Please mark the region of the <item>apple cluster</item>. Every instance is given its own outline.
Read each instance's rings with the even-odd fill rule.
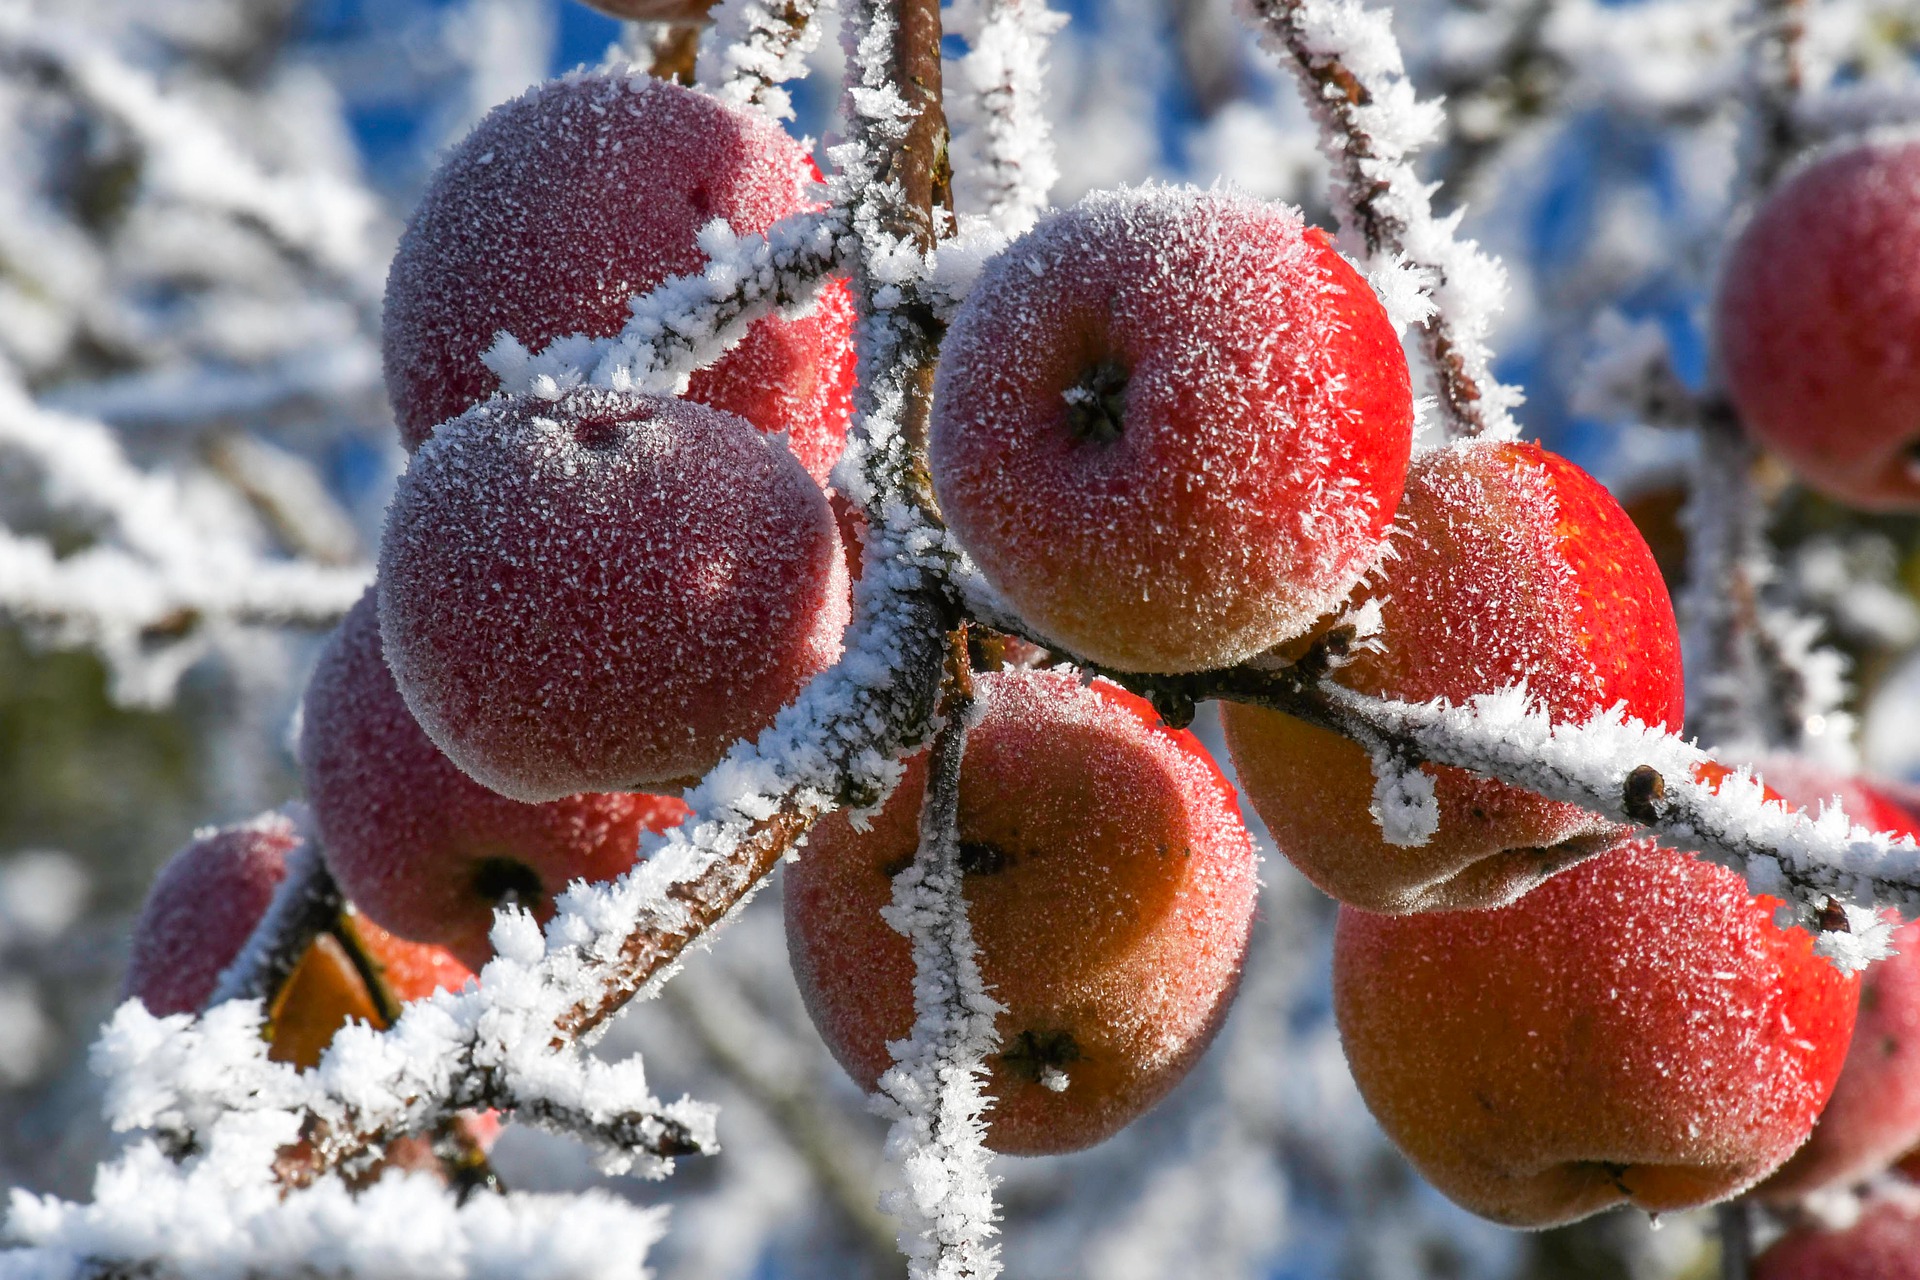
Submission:
[[[992,260],[951,322],[934,386],[926,456],[938,511],[989,590],[1036,640],[982,671],[958,789],[959,856],[980,970],[998,1002],[987,1141],[1003,1153],[1058,1152],[1100,1142],[1178,1083],[1228,1015],[1256,908],[1258,861],[1232,786],[1200,741],[1133,693],[1068,664],[1149,677],[1317,661],[1367,695],[1460,702],[1519,683],[1560,721],[1612,709],[1678,731],[1684,690],[1674,612],[1647,543],[1604,487],[1539,445],[1467,440],[1413,454],[1414,398],[1398,331],[1367,281],[1297,211],[1226,191],[1152,186],[1097,194],[1042,221]],[[506,334],[523,348],[620,333],[632,298],[705,264],[700,233],[717,218],[744,235],[811,208],[818,175],[803,148],[762,115],[625,70],[548,82],[491,113],[446,159],[400,244],[386,295],[385,374],[410,462],[388,515],[377,580],[324,650],[306,697],[299,750],[315,834],[354,911],[357,947],[317,942],[272,1010],[275,1052],[307,1066],[347,1017],[373,1018],[357,969],[371,956],[401,1000],[465,981],[490,958],[493,909],[513,904],[544,920],[568,882],[614,878],[688,808],[677,798],[840,659],[858,561],[831,480],[852,413],[853,302],[837,281],[803,314],[768,315],[675,397],[590,385],[504,392],[488,361]],[[1275,709],[1234,703],[1223,714],[1234,771],[1286,860],[1338,901],[1334,1006],[1355,1080],[1389,1136],[1444,1194],[1495,1221],[1539,1228],[1620,1203],[1675,1210],[1746,1192],[1782,1199],[1871,1176],[1920,1142],[1920,965],[1890,962],[1862,981],[1830,966],[1735,875],[1576,808],[1455,769],[1426,768],[1431,830],[1383,825],[1367,749]],[[1785,451],[1807,424],[1846,418],[1881,452],[1856,468],[1818,447],[1794,456],[1811,480],[1877,504],[1910,492],[1920,395],[1914,363],[1832,372],[1873,352],[1833,265],[1854,251],[1796,184],[1851,191],[1896,237],[1917,230],[1910,150],[1882,147],[1835,158],[1784,189],[1741,240],[1719,310],[1730,387],[1754,426]],[[785,910],[792,965],[822,1039],[857,1082],[871,1090],[914,1023],[912,948],[883,918],[895,877],[914,860],[929,770],[923,751],[876,812],[823,818],[787,872]],[[160,1013],[197,1008],[265,910],[295,835],[272,821],[202,836],[161,875],[139,929],[129,989]],[[1799,803],[1852,787],[1849,810],[1904,832],[1910,816],[1854,780],[1804,779],[1782,764],[1776,786]],[[1796,323],[1825,373],[1815,379],[1769,345]]]

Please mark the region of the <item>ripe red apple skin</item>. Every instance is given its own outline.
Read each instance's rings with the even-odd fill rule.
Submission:
[[[159,871],[134,926],[124,995],[140,999],[155,1016],[197,1012],[211,996],[221,973],[237,957],[286,873],[285,859],[301,842],[291,819],[272,811],[240,824],[201,831]]]
[[[1800,1226],[1782,1237],[1754,1260],[1750,1280],[1920,1280],[1920,1204],[1909,1193],[1870,1202],[1857,1222],[1843,1230],[1829,1231]]]
[[[987,1141],[996,1150],[1017,1155],[1064,1151],[1098,1143],[1148,1108],[1181,1078],[1209,1042],[1231,1001],[1254,910],[1257,860],[1226,780],[1190,733],[1165,729],[1146,702],[1100,682],[1083,688],[1071,672],[1011,671],[976,678],[985,713],[969,737],[962,773],[959,826],[970,918],[983,977],[1007,1009],[997,1020],[1001,1051],[989,1058]],[[885,1043],[911,1030],[913,963],[908,942],[879,916],[892,894],[891,876],[912,860],[927,772],[923,751],[866,833],[856,833],[843,814],[822,820],[785,876],[788,947],[808,1011],[841,1065],[869,1091],[892,1062]],[[1056,1093],[1038,1080],[1049,1066],[1065,1072],[1068,1086]]]
[[[1355,597],[1382,602],[1381,652],[1362,652],[1334,678],[1361,692],[1418,702],[1437,697],[1456,703],[1522,681],[1557,719],[1580,721],[1619,702],[1647,723],[1680,726],[1684,693],[1677,626],[1666,588],[1643,538],[1607,491],[1570,462],[1533,444],[1479,442],[1425,453],[1411,467],[1390,556]],[[1553,873],[1605,847],[1614,827],[1588,812],[1454,769],[1433,768],[1440,827],[1422,847],[1389,846],[1370,813],[1374,781],[1369,755],[1353,741],[1278,712],[1223,703],[1223,726],[1241,786],[1288,858],[1320,888],[1345,903],[1383,913],[1492,907],[1514,900]]]
[[[1863,976],[1859,1014],[1843,1072],[1807,1143],[1780,1169],[1754,1190],[1756,1197],[1785,1203],[1824,1188],[1856,1185],[1889,1167],[1897,1158],[1920,1143],[1920,924],[1903,924],[1889,912],[1896,956],[1872,965]],[[1767,780],[1796,804],[1813,811],[1829,797],[1838,797],[1849,816],[1872,831],[1914,835],[1912,818],[1869,782],[1826,774],[1799,761],[1766,760],[1760,766]]]
[[[1726,388],[1748,430],[1817,490],[1869,510],[1920,510],[1920,478],[1911,461],[1920,433],[1920,140],[1910,137],[1868,141],[1823,155],[1791,176],[1764,200],[1728,254],[1713,312],[1714,341]]]
[[[1425,1177],[1456,1203],[1498,1223],[1534,1229],[1572,1221],[1626,1201],[1655,1213],[1692,1207],[1734,1195],[1768,1174],[1803,1141],[1841,1072],[1860,983],[1813,954],[1810,934],[1773,925],[1774,899],[1750,896],[1738,875],[1690,856],[1635,841],[1559,874],[1511,905],[1487,911],[1384,916],[1342,907],[1334,941],[1334,1008],[1354,1080],[1381,1126]]]
[[[679,799],[641,794],[582,794],[534,806],[510,799],[477,784],[446,759],[414,722],[384,661],[371,588],[351,610],[321,656],[306,694],[300,744],[303,776],[323,854],[343,889],[368,919],[405,938],[442,945],[475,971],[492,955],[489,934],[495,902],[509,889],[541,918],[551,913],[551,896],[573,879],[606,880],[632,866],[641,834],[675,825],[687,812]]]
[[[845,561],[828,500],[786,449],[735,417],[688,401],[579,388],[554,401],[500,396],[441,428],[403,476],[389,511],[377,590],[387,660],[419,725],[463,771],[501,794],[536,803],[586,791],[659,789],[698,780],[738,738],[756,735],[816,675],[838,659],[851,604]]]
[[[1296,211],[1216,189],[1151,187],[1095,194],[1048,218],[989,265],[943,342],[929,444],[934,488],[946,519],[991,584],[1036,628],[1079,656],[1120,670],[1171,672],[1227,666],[1297,635],[1342,597],[1372,563],[1398,500],[1410,448],[1412,411],[1407,365],[1391,323],[1368,285]]]
[[[499,389],[481,357],[504,331],[535,352],[565,334],[614,337],[630,317],[629,302],[673,276],[700,271],[707,261],[695,238],[705,224],[722,218],[741,235],[761,233],[781,217],[813,207],[806,190],[819,176],[801,147],[769,119],[631,69],[566,75],[493,110],[453,151],[436,175],[401,241],[387,284],[383,345],[386,379],[404,445],[414,451],[436,427]],[[823,484],[845,441],[853,381],[852,304],[845,283],[835,281],[807,316],[761,318],[737,347],[691,380],[688,397],[743,417],[766,432],[789,432],[796,455]]]

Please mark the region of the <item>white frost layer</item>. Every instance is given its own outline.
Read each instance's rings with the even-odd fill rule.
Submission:
[[[391,1173],[358,1194],[333,1177],[288,1194],[270,1177],[264,1153],[219,1149],[176,1166],[152,1142],[142,1142],[97,1172],[93,1202],[83,1206],[16,1190],[9,1206],[5,1235],[27,1247],[0,1253],[0,1280],[75,1280],[96,1275],[95,1263],[150,1265],[195,1280],[233,1280],[262,1275],[327,1277],[378,1276],[386,1280],[643,1280],[647,1253],[664,1233],[666,1209],[635,1207],[599,1191],[568,1196],[474,1195],[463,1204],[431,1175]],[[257,1135],[272,1141],[292,1135],[285,1127]]]
[[[142,634],[184,616],[210,623],[321,623],[340,617],[364,588],[370,571],[268,557],[235,530],[203,517],[179,476],[142,471],[129,460],[114,433],[98,422],[42,408],[6,370],[0,370],[0,458],[19,459],[38,477],[40,497],[53,510],[70,513],[102,531],[98,543],[63,557],[43,538],[0,529],[0,611],[32,626],[59,644],[95,647],[114,666],[116,698],[137,704],[165,701],[185,663],[156,665]],[[189,662],[200,654],[190,646],[180,656]]]
[[[1625,805],[1625,778],[1640,765],[1657,770],[1665,787],[1648,830],[1668,846],[1697,853],[1743,874],[1753,892],[1775,896],[1790,904],[1796,922],[1814,930],[1830,896],[1860,909],[1894,907],[1910,917],[1920,913],[1920,849],[1911,838],[1869,832],[1830,804],[1816,816],[1766,799],[1763,785],[1748,769],[1737,770],[1714,787],[1695,778],[1695,769],[1713,763],[1705,751],[1613,709],[1583,724],[1555,723],[1519,686],[1479,696],[1462,707],[1437,701],[1419,704],[1377,699],[1329,686],[1335,705],[1350,710],[1372,729],[1410,743],[1429,761],[1470,769],[1626,823],[1640,821]],[[1845,969],[1887,956],[1888,930],[1865,924],[1853,933],[1821,933],[1815,949]]]
[[[649,293],[631,300],[632,317],[613,338],[561,337],[534,354],[511,335],[502,333],[482,360],[499,379],[502,392],[532,394],[554,399],[571,387],[589,383],[623,391],[682,395],[692,374],[720,359],[743,338],[754,321],[768,314],[799,315],[811,308],[821,287],[839,266],[847,247],[843,222],[827,214],[806,211],[780,220],[762,236],[739,237],[719,218],[702,229],[697,243],[709,262],[703,271],[669,279]]]
[[[1003,1007],[992,997],[980,973],[963,890],[957,823],[957,778],[967,725],[949,725],[950,790],[930,776],[921,821],[920,846],[913,863],[893,880],[893,901],[882,913],[887,923],[910,941],[915,964],[913,1029],[907,1039],[888,1044],[895,1062],[879,1080],[876,1111],[892,1120],[886,1148],[905,1186],[882,1195],[881,1208],[901,1221],[900,1241],[913,1280],[988,1280],[999,1273],[991,1155],[984,1145],[986,1057],[998,1046],[994,1020]]]
[[[949,86],[965,91],[948,95],[948,111],[959,128],[953,144],[954,166],[962,197],[1010,238],[1027,231],[1047,204],[1049,192],[1059,176],[1045,110],[1044,79],[1049,38],[1066,23],[1066,16],[1048,9],[1043,0],[959,0],[948,13],[947,30],[966,39],[969,52],[957,62]]]
[[[806,75],[806,60],[821,38],[821,9],[832,7],[807,0],[722,0],[709,12],[710,26],[701,39],[695,80],[722,101],[737,107],[757,107],[775,120],[791,120],[794,114],[789,94],[779,86]]]

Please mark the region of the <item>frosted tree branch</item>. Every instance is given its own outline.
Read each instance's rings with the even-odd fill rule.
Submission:
[[[968,51],[954,66],[962,92],[948,95],[951,111],[961,128],[954,141],[955,169],[966,177],[961,194],[968,208],[978,208],[1005,236],[1017,236],[1029,228],[1048,203],[1048,194],[1059,175],[1045,111],[1044,75],[1049,38],[1065,24],[1066,17],[1047,8],[1043,0],[965,0],[950,11],[948,28],[967,39]]]
[[[503,391],[554,396],[585,382],[625,390],[674,395],[683,393],[691,374],[715,362],[740,341],[755,320],[775,312],[796,313],[809,308],[828,279],[845,266],[852,244],[843,216],[831,211],[799,213],[777,223],[763,236],[739,237],[717,219],[701,231],[698,244],[709,260],[702,272],[672,278],[631,303],[632,316],[613,338],[560,337],[536,354],[504,333],[483,358],[499,379]]]
[[[1806,751],[1845,692],[1831,658],[1815,661],[1802,619],[1764,601],[1761,594],[1771,575],[1766,525],[1771,505],[1755,481],[1760,452],[1744,435],[1729,405],[1719,400],[1698,405],[1698,452],[1690,479],[1690,498],[1683,516],[1688,533],[1688,581],[1679,601],[1687,670],[1692,674],[1690,726],[1698,737],[1725,749],[1754,755],[1774,750]]]
[[[93,544],[62,556],[46,538],[0,528],[0,615],[21,623],[54,644],[94,647],[113,664],[123,701],[164,701],[184,664],[155,667],[152,650],[209,623],[323,627],[337,621],[365,587],[368,569],[268,558],[234,531],[209,526],[176,476],[143,472],[129,461],[112,431],[96,422],[36,405],[8,372],[0,370],[0,455],[16,459],[38,478],[39,499],[50,509],[89,523],[97,531]]]
[[[705,23],[697,22],[653,22],[637,25],[645,30],[644,50],[648,63],[648,74],[654,78],[690,85],[695,83],[698,49]]]
[[[1827,86],[1819,91],[1800,94],[1791,105],[1793,133],[1805,144],[1882,128],[1910,126],[1920,119],[1920,83],[1910,80],[1892,83],[1866,82]]]
[[[959,846],[959,793],[966,740],[975,705],[964,628],[952,634],[940,726],[931,748],[916,857],[894,880],[892,904],[883,913],[889,925],[910,940],[914,962],[914,1023],[908,1039],[890,1044],[895,1064],[880,1078],[875,1107],[893,1122],[886,1147],[905,1185],[884,1195],[881,1206],[901,1222],[900,1241],[913,1280],[987,1280],[999,1274],[990,1154],[984,1145],[986,1059],[998,1043],[993,1020],[1002,1008],[983,983],[967,913]]]
[[[817,18],[823,6],[819,0],[721,0],[710,12],[711,24],[701,42],[695,80],[730,105],[757,107],[775,119],[784,120],[793,118],[792,102],[782,85],[805,74],[807,57],[818,44],[821,33]]]
[[[1412,704],[1355,693],[1317,675],[1321,659],[1276,672],[1245,668],[1185,677],[1142,677],[1102,672],[1150,697],[1176,719],[1200,697],[1218,697],[1270,707],[1390,752],[1407,767],[1429,764],[1463,768],[1649,831],[1670,846],[1700,854],[1744,874],[1753,890],[1791,902],[1797,922],[1821,933],[1820,948],[1850,968],[1877,956],[1882,938],[1867,909],[1891,906],[1910,914],[1920,907],[1920,850],[1908,839],[1867,832],[1831,806],[1815,816],[1764,799],[1762,784],[1742,769],[1716,782],[1719,768],[1708,753],[1684,740],[1610,711],[1582,725],[1555,721],[1520,687],[1485,694],[1460,707],[1441,702]],[[1853,933],[1831,931],[1830,900],[1854,905]]]
[[[1766,530],[1773,505],[1757,479],[1762,453],[1746,434],[1729,399],[1712,390],[1694,404],[1690,415],[1698,443],[1685,518],[1688,535],[1688,585],[1680,601],[1695,734],[1723,749],[1746,754],[1787,751],[1820,755],[1842,768],[1853,766],[1848,720],[1838,711],[1847,691],[1842,658],[1815,645],[1818,624],[1763,599],[1774,561]],[[1742,179],[1749,196],[1764,194],[1800,143],[1792,115],[1805,81],[1800,45],[1805,29],[1803,0],[1760,0],[1749,52],[1747,135]]]
[[[1799,130],[1796,106],[1807,84],[1802,49],[1806,28],[1807,0],[1756,0],[1749,50],[1746,180],[1753,193],[1766,192],[1804,141]]]
[[[1556,721],[1520,686],[1489,692],[1460,707],[1439,700],[1415,704],[1357,693],[1327,678],[1357,643],[1352,623],[1333,626],[1296,664],[1275,668],[1249,665],[1184,675],[1152,675],[1115,671],[1082,661],[1009,615],[972,580],[965,580],[971,615],[1048,648],[1067,660],[1149,699],[1169,726],[1185,727],[1200,700],[1219,699],[1269,707],[1354,740],[1375,757],[1385,788],[1397,785],[1393,776],[1429,765],[1459,767],[1648,831],[1667,845],[1704,856],[1743,874],[1752,890],[1790,903],[1796,922],[1820,935],[1816,947],[1846,968],[1883,957],[1887,931],[1872,915],[1873,908],[1896,907],[1911,918],[1920,911],[1920,850],[1911,839],[1867,831],[1830,804],[1816,816],[1764,799],[1764,787],[1747,768],[1727,770],[1705,751],[1673,734],[1624,716],[1617,707],[1582,724]],[[1835,903],[1849,903],[1845,923],[1834,920]]]
[[[1440,131],[1444,118],[1437,102],[1417,100],[1385,13],[1367,9],[1354,0],[1243,0],[1263,43],[1295,73],[1301,92],[1321,128],[1322,145],[1335,174],[1334,201],[1349,249],[1363,264],[1396,320],[1418,324],[1448,435],[1511,438],[1519,431],[1509,412],[1522,394],[1494,378],[1488,336],[1505,292],[1504,268],[1472,243],[1454,236],[1459,214],[1440,220],[1432,211],[1430,191],[1414,171],[1412,155]]]

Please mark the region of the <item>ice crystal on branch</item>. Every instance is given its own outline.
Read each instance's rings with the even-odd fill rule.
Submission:
[[[1432,213],[1429,188],[1413,169],[1412,155],[1439,132],[1443,119],[1438,103],[1417,99],[1385,14],[1350,0],[1245,0],[1265,44],[1296,72],[1301,92],[1322,128],[1322,144],[1335,173],[1335,200],[1348,250],[1364,263],[1384,298],[1398,300],[1403,319],[1418,324],[1448,434],[1510,438],[1519,430],[1508,413],[1522,395],[1493,376],[1488,336],[1505,292],[1504,269],[1472,243],[1454,237],[1459,214],[1441,220]],[[1429,307],[1412,309],[1409,286],[1397,278],[1411,272],[1430,299]]]
[[[756,106],[778,121],[793,118],[792,103],[782,85],[805,74],[806,59],[821,39],[820,11],[828,7],[815,0],[720,0],[710,15],[712,25],[703,39],[696,72],[697,83],[710,88],[722,101],[738,106]]]
[[[890,1044],[896,1064],[879,1079],[878,1110],[893,1121],[886,1147],[905,1185],[883,1196],[882,1207],[902,1222],[900,1240],[914,1280],[991,1280],[1000,1270],[993,1237],[996,1215],[984,1130],[986,1057],[998,1044],[993,1021],[1000,1010],[981,977],[964,894],[958,827],[961,765],[974,706],[964,665],[951,670],[943,724],[934,741],[921,817],[919,849],[912,864],[895,878],[893,904],[883,913],[891,926],[910,940],[914,964],[914,1024],[908,1039]]]
[[[981,211],[1008,238],[1025,232],[1045,207],[1058,174],[1045,109],[1044,75],[1047,41],[1066,21],[1065,16],[1049,10],[1043,0],[966,0],[952,9],[948,25],[967,40],[969,51],[953,68],[965,93],[950,94],[955,120],[963,126],[954,147],[962,209]]]

